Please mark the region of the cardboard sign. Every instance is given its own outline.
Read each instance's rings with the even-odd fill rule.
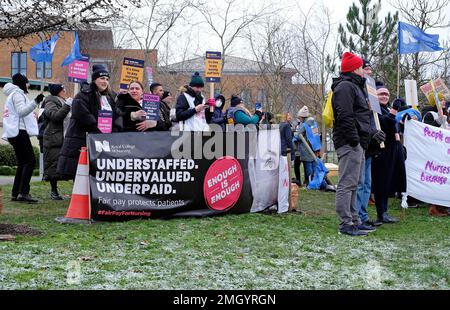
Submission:
[[[85,58],[81,60],[76,60],[69,64],[68,69],[68,81],[70,82],[79,83],[86,82],[88,81],[89,73],[89,55],[83,55]]]
[[[207,51],[206,53],[205,72],[205,76],[206,82],[213,83],[219,83],[221,79],[222,61],[221,52],[215,52]]]
[[[147,112],[146,120],[151,120],[158,121],[160,118],[160,97],[151,94],[145,93],[144,92],[142,105],[143,109]]]
[[[124,58],[123,62],[122,69],[120,84],[120,89],[127,90],[130,83],[130,82],[135,81],[143,82],[144,68],[144,60],[135,59],[129,58]]]
[[[417,86],[417,82],[414,80],[405,80],[405,93],[406,103],[411,106],[414,106],[412,107],[418,106],[418,99]]]
[[[380,104],[378,98],[376,87],[376,84],[374,79],[368,76],[366,76],[366,86],[368,94],[370,105],[371,110],[379,114],[382,114]]]
[[[450,94],[450,92],[449,90],[442,79],[436,79],[438,80],[434,80],[434,86],[436,90],[437,93],[441,93],[445,95],[446,94]],[[420,89],[425,95],[428,99],[429,94],[433,92],[433,88],[430,81],[428,83],[420,87]]]

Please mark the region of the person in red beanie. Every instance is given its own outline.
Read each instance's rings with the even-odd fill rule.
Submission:
[[[371,130],[370,117],[371,112],[368,105],[363,66],[363,59],[347,51],[342,58],[340,76],[333,80],[332,89],[333,93],[332,104],[335,119],[333,135],[333,140],[339,162],[339,181],[336,193],[336,211],[340,220],[339,233],[355,236],[365,236],[370,232],[374,232],[375,228],[362,223],[358,213],[356,201],[358,183],[364,172],[365,158],[364,154],[369,145],[371,139],[381,143],[385,137],[384,132]]]

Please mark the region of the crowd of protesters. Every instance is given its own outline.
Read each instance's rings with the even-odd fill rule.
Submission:
[[[19,73],[12,76],[12,83],[5,84],[4,93],[8,98],[4,109],[10,116],[4,119],[4,138],[14,147],[18,165],[11,196],[12,201],[35,203],[39,201],[30,195],[30,181],[36,162],[30,140],[30,136],[39,136],[41,149],[44,156],[44,180],[49,181],[51,186],[50,197],[55,200],[61,200],[57,185],[57,180],[70,180],[75,178],[81,146],[86,146],[86,133],[98,133],[160,131],[177,129],[191,131],[207,131],[214,125],[224,131],[240,127],[245,128],[264,123],[271,124],[274,117],[257,106],[252,113],[242,99],[234,95],[229,100],[229,108],[225,110],[226,98],[219,93],[207,100],[203,94],[204,82],[198,71],[193,75],[189,83],[180,88],[180,94],[176,99],[175,108],[171,109],[173,96],[161,83],[150,84],[150,93],[159,97],[159,120],[148,120],[146,111],[143,106],[144,86],[138,81],[132,81],[126,90],[116,94],[109,85],[110,74],[104,66],[94,65],[90,84],[83,84],[80,91],[74,98],[68,98],[63,84],[49,84],[50,96],[39,95],[32,101],[27,98],[28,79]],[[390,197],[406,195],[405,150],[401,141],[406,118],[421,118],[420,114],[399,97],[390,104],[391,98],[387,85],[377,81],[377,93],[382,113],[379,117],[381,128],[376,130],[374,115],[370,110],[365,76],[372,76],[372,67],[370,62],[346,51],[342,58],[340,76],[332,81],[332,105],[334,116],[333,140],[339,162],[339,182],[336,188],[326,176],[320,182],[320,189],[336,191],[336,210],[340,221],[339,232],[354,236],[365,236],[383,224],[394,223],[399,221],[388,214],[388,201]],[[297,113],[295,122],[289,113],[284,113],[280,125],[281,155],[286,156],[291,152],[295,176],[291,182],[308,188],[315,175],[322,144],[317,122],[311,115],[307,106],[303,106]],[[441,111],[433,107],[426,107],[421,113],[426,124],[448,128],[449,103]],[[374,220],[370,219],[367,211],[371,194],[374,198],[377,216]],[[430,215],[449,215],[447,208],[430,206]],[[39,115],[33,111],[42,103]],[[302,180],[300,168],[302,164],[304,172]]]

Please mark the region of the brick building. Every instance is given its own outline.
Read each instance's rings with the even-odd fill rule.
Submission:
[[[61,31],[54,52],[52,61],[44,64],[42,62],[38,64],[32,61],[29,54],[30,48],[40,41],[40,37],[36,35],[25,38],[16,43],[4,41],[0,42],[0,81],[0,108],[2,112],[6,99],[2,90],[3,87],[6,83],[11,82],[11,76],[19,71],[28,77],[31,85],[29,98],[32,99],[39,93],[42,83],[44,86],[44,92],[48,83],[64,83],[68,91],[69,95],[73,96],[74,84],[67,81],[68,66],[61,67],[61,63],[70,52],[74,41],[74,32]],[[155,50],[145,55],[145,51],[132,49],[118,49],[114,48],[113,34],[110,28],[97,26],[93,29],[78,31],[81,53],[90,55],[90,72],[92,72],[92,66],[96,64],[102,64],[106,66],[110,72],[111,76],[111,86],[114,90],[118,90],[119,86],[122,62],[124,57],[143,59],[147,56],[147,60],[146,66],[156,67],[157,59],[157,51]],[[2,116],[0,113],[0,125],[2,128]]]
[[[254,108],[255,102],[261,102],[265,110],[277,113],[288,111],[295,115],[299,108],[308,103],[307,98],[312,96],[311,86],[302,84],[294,84],[293,81],[296,71],[293,69],[286,68],[278,70],[265,63],[261,63],[256,61],[227,55],[223,68],[221,83],[215,85],[215,93],[223,93],[227,101],[227,107],[232,94],[240,96],[249,108]],[[193,73],[197,71],[204,77],[205,65],[205,57],[199,57],[197,58],[173,64],[166,66],[158,67],[157,81],[161,83],[174,94],[178,92],[179,88],[184,85],[188,84]],[[208,84],[205,84],[204,92],[209,96],[210,89]]]

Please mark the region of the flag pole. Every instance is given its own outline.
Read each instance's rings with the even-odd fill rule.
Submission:
[[[398,55],[398,64],[397,71],[398,69],[397,76],[397,98],[400,98],[400,74],[401,76],[400,69],[400,52]]]

